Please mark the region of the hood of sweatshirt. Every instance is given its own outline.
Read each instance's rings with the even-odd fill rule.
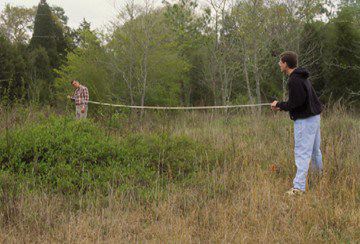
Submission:
[[[297,76],[305,79],[309,78],[310,74],[308,70],[304,68],[299,68],[295,69],[291,75],[291,76],[295,75],[293,76]]]

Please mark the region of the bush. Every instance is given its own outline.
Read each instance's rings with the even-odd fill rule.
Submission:
[[[83,121],[77,121],[64,117],[52,117],[23,127],[10,130],[7,141],[4,134],[0,134],[0,160],[2,171],[12,173],[29,182],[35,187],[48,188],[57,192],[67,193],[95,191],[100,190],[105,192],[111,187],[116,187],[121,189],[150,187],[157,183],[165,183],[169,181],[179,181],[191,176],[202,164],[206,162],[205,157],[208,148],[195,142],[189,138],[171,136],[164,134],[155,134],[149,135],[141,134],[129,135],[121,139],[108,136],[105,131],[89,120]]]

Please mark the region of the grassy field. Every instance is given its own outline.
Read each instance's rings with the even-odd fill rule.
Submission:
[[[0,209],[0,242],[135,242],[222,242],[249,243],[288,242],[292,243],[315,242],[360,242],[360,118],[339,108],[327,109],[322,118],[322,146],[325,172],[322,178],[309,177],[309,191],[303,196],[292,198],[285,196],[284,192],[290,188],[295,171],[293,159],[293,126],[286,114],[266,113],[257,117],[239,110],[226,115],[215,113],[187,113],[149,114],[141,121],[122,114],[114,114],[110,117],[94,116],[92,120],[84,123],[71,122],[65,115],[51,117],[52,111],[39,110],[27,108],[13,110],[6,113],[2,110],[0,121],[2,140],[16,141],[11,148],[4,142],[1,151],[10,153],[2,159]],[[58,171],[52,170],[56,165],[57,154],[52,154],[52,167],[46,168],[46,163],[50,162],[50,157],[35,158],[45,168],[44,173],[35,167],[34,157],[27,161],[20,157],[18,163],[12,152],[20,154],[22,149],[33,147],[22,140],[32,140],[32,136],[26,131],[46,131],[47,126],[69,120],[58,135],[73,144],[74,134],[67,132],[77,126],[82,128],[75,137],[90,136],[89,141],[96,140],[99,144],[94,145],[80,141],[72,146],[83,153],[94,153],[86,148],[104,148],[108,155],[102,155],[103,160],[122,160],[123,164],[106,164],[96,159],[89,162],[93,167],[79,169],[79,173],[70,178],[71,185],[60,185],[57,177],[66,179],[71,172],[58,176]],[[116,172],[138,166],[128,164],[128,160],[141,164],[142,168],[130,172],[123,180],[115,184]],[[84,176],[87,170],[90,176],[88,188],[84,187]],[[93,131],[87,132],[87,126],[101,132],[92,138]],[[23,133],[25,137],[18,142],[11,137],[17,135],[20,139]],[[114,173],[112,178],[107,179],[104,172]],[[131,178],[132,172],[142,180]],[[113,156],[118,147],[123,150]],[[133,134],[140,138],[134,143]],[[46,144],[39,139],[36,145]],[[107,139],[113,147],[107,146]],[[122,157],[121,152],[128,156]]]

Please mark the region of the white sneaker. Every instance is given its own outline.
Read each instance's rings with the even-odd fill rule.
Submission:
[[[292,188],[285,193],[285,194],[289,196],[298,196],[303,194],[306,193],[300,190],[295,188]]]

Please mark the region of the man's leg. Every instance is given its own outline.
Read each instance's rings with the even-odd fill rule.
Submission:
[[[81,106],[79,106],[79,119],[86,119],[87,118],[87,114],[88,108],[86,105],[85,110],[84,112],[81,111],[83,107]]]
[[[309,168],[309,166],[313,150],[315,138],[317,130],[317,121],[316,116],[305,119],[299,119],[295,121],[294,125],[294,129],[295,149],[294,147],[295,155],[295,161],[297,168],[297,172],[295,178],[293,182],[294,184],[294,188],[304,191],[306,190],[306,180]]]
[[[318,127],[315,138],[313,150],[312,155],[312,165],[315,171],[320,172],[321,172],[323,168],[322,156],[321,147],[320,149],[321,141],[320,116],[319,114],[319,122]]]
[[[85,107],[85,111],[86,112],[82,113],[82,118],[86,119],[87,117],[88,110],[88,106]]]
[[[81,107],[80,106],[76,106],[76,120],[82,119],[81,118]]]

